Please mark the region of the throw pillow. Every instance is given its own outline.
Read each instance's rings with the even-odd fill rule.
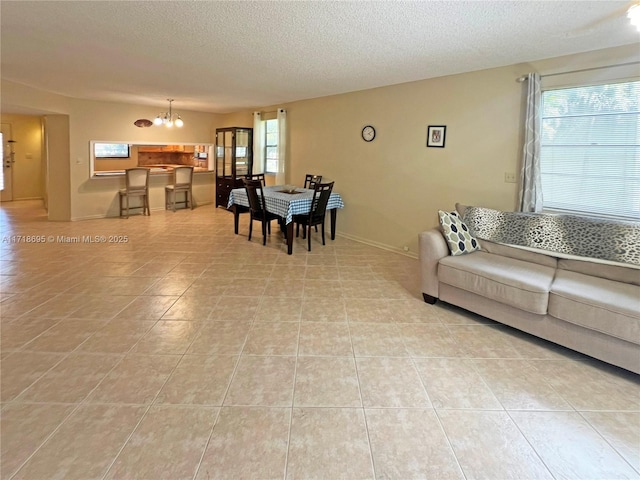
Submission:
[[[449,212],[439,211],[438,213],[444,236],[450,249],[451,255],[460,255],[472,252],[480,249],[479,241],[471,234],[469,229],[459,216],[457,212]]]

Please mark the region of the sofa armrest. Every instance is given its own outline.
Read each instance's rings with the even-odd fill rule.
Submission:
[[[439,294],[438,286],[439,284],[437,274],[438,264],[441,259],[449,255],[449,249],[445,240],[440,230],[436,228],[419,233],[419,250],[421,283],[421,290],[425,299],[429,303],[434,303]]]

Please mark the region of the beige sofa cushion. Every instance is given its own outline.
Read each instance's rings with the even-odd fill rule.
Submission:
[[[640,269],[629,267],[610,265],[588,261],[563,259],[559,259],[558,264],[558,269],[566,270],[611,280],[640,286]]]
[[[549,314],[559,319],[616,337],[640,345],[640,286],[610,280],[565,270],[558,270],[552,286],[549,301]]]
[[[557,268],[557,261],[556,257],[535,252],[528,250],[507,245],[484,240],[480,240],[481,249],[487,252],[529,262],[547,266],[553,268]]]
[[[440,282],[466,290],[488,298],[532,313],[543,314],[547,312],[549,290],[554,277],[554,268],[481,251],[477,251],[467,255],[455,257],[449,256],[440,260],[438,267],[438,278]]]

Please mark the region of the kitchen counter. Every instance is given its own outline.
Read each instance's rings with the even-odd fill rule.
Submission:
[[[157,176],[155,175],[172,174],[175,167],[184,166],[186,165],[172,164],[156,164],[152,165],[145,165],[141,167],[150,169],[150,175]],[[124,176],[125,170],[105,170],[103,171],[98,171],[94,172],[94,177],[103,177]],[[194,167],[194,173],[213,173],[213,171],[208,169],[204,167]]]

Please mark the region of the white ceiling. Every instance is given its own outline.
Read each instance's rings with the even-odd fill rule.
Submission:
[[[628,1],[199,1],[1,1],[1,78],[71,97],[166,107],[168,97],[175,98],[174,109],[224,113],[251,107],[258,107],[542,59],[639,42],[639,35],[624,16]]]

